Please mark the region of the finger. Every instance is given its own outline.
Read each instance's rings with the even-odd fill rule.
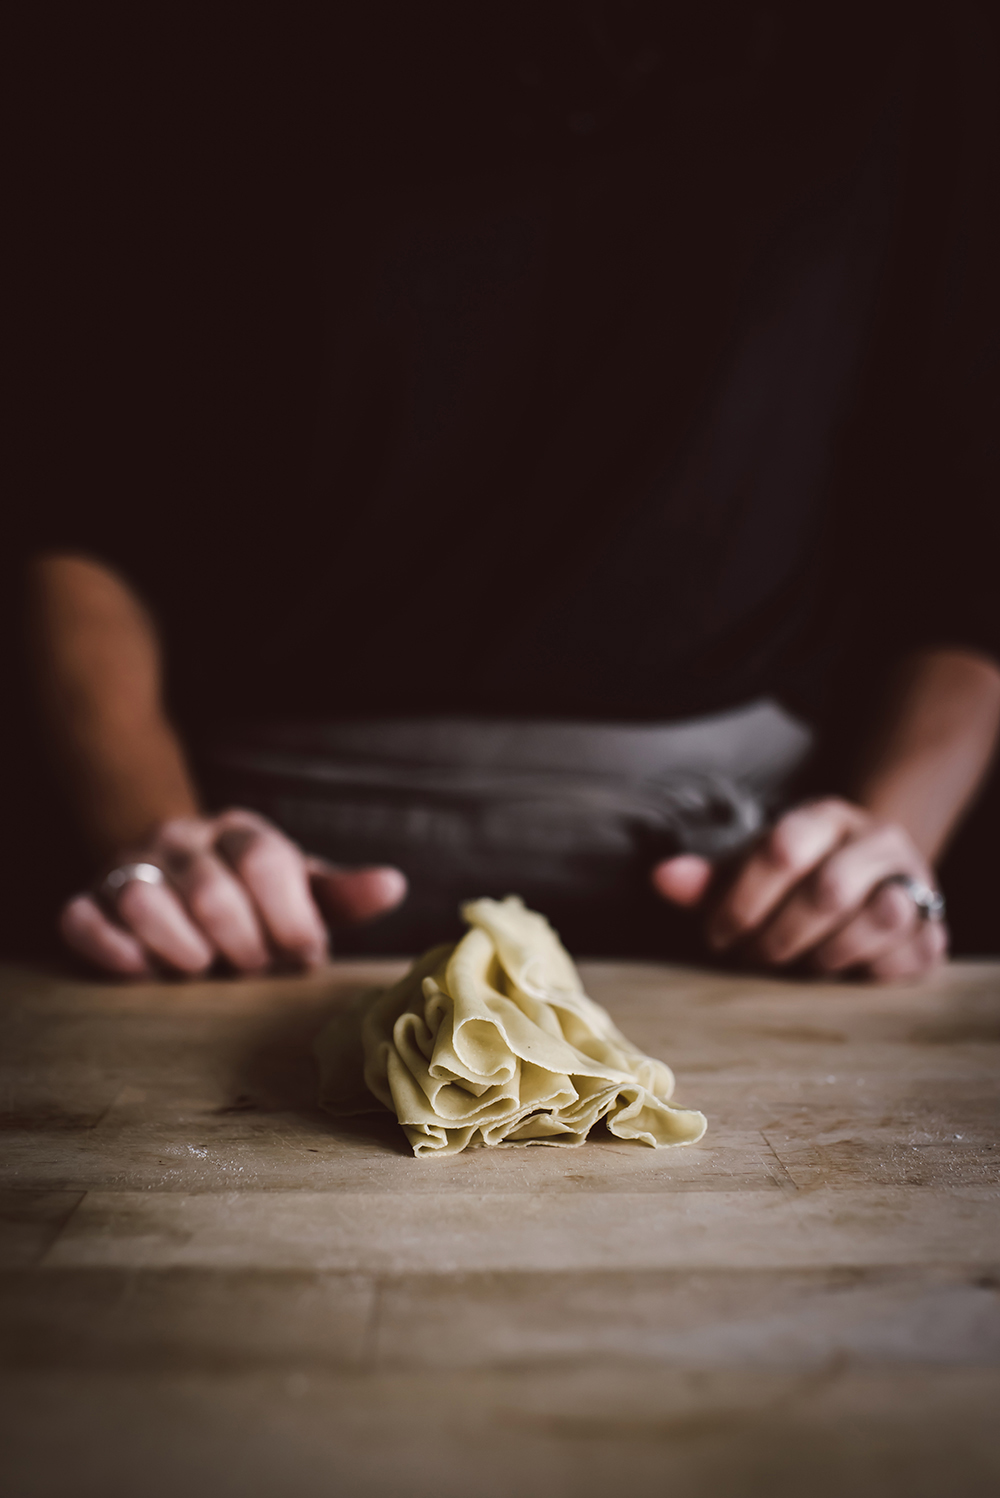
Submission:
[[[157,862],[164,856],[168,859],[173,855],[208,851],[211,847],[215,834],[214,824],[209,818],[199,817],[175,817],[161,825],[155,842],[151,850],[157,854]]]
[[[123,976],[147,977],[151,975],[152,970],[142,946],[133,935],[112,922],[90,895],[79,895],[70,900],[60,913],[58,925],[61,936],[71,950],[103,970]]]
[[[681,855],[663,861],[655,866],[651,873],[652,883],[657,892],[673,903],[686,907],[694,906],[701,900],[708,888],[712,875],[712,865],[707,859],[694,855]]]
[[[751,855],[708,922],[706,933],[709,943],[721,951],[763,924],[794,887],[848,836],[864,824],[864,815],[844,802],[829,800],[798,808],[782,818]]]
[[[893,873],[906,872],[927,877],[922,861],[901,829],[891,826],[877,827],[833,851],[796,889],[756,938],[755,950],[765,961],[783,963],[795,960],[845,924],[880,883]]]
[[[218,848],[249,892],[265,929],[276,946],[306,966],[317,966],[326,959],[328,948],[326,929],[311,894],[303,855],[283,834],[264,821],[244,812],[226,813],[219,821]]]
[[[406,878],[400,870],[390,866],[353,870],[341,870],[314,858],[308,858],[307,865],[313,888],[320,903],[332,922],[356,924],[371,920],[398,906],[406,897],[408,887]]]
[[[942,964],[947,951],[948,933],[942,921],[921,921],[916,934],[909,943],[895,948],[869,965],[866,973],[873,981],[884,982],[904,981],[924,976]]]
[[[125,885],[117,897],[116,910],[119,919],[147,949],[173,968],[190,975],[202,973],[210,967],[215,955],[214,948],[188,915],[179,897],[167,884],[152,885],[135,880]]]
[[[856,916],[838,931],[819,944],[810,957],[811,964],[819,971],[831,973],[840,972],[870,963],[911,939],[919,918],[912,899],[898,886],[887,885],[875,891]]]
[[[217,949],[238,969],[245,972],[260,971],[269,965],[270,955],[265,937],[251,898],[229,868],[212,853],[202,852],[182,854],[177,852],[167,860],[171,879],[195,923]]]

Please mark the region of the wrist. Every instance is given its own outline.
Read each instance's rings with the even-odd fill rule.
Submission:
[[[101,786],[91,785],[89,797],[78,799],[82,829],[95,856],[105,862],[130,857],[155,843],[166,823],[200,817],[201,810],[193,788],[182,779],[141,778],[137,781],[123,776],[115,776]]]
[[[199,799],[180,744],[169,723],[161,719],[128,733],[103,733],[95,742],[77,742],[63,766],[67,787],[81,830],[96,856],[105,860],[123,851],[148,846],[164,822],[200,816]]]
[[[994,753],[1000,719],[1000,671],[992,662],[958,651],[929,651],[913,657],[903,666],[883,724],[872,746],[856,792],[856,802],[877,817],[902,826],[930,864],[939,858],[981,783]]]
[[[911,760],[883,776],[873,777],[859,792],[857,803],[874,818],[903,828],[931,867],[939,857],[958,820],[961,806],[956,804],[957,797],[943,793],[949,788],[943,785],[938,761],[928,757],[928,761]]]

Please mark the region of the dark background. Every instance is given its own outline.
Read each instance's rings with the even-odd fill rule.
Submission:
[[[498,61],[546,26],[563,27],[573,6],[375,6],[333,27],[295,16],[255,16],[233,6],[200,19],[175,13],[42,15],[24,24],[14,49],[20,85],[13,97],[19,165],[7,203],[15,226],[12,430],[17,464],[3,565],[3,658],[7,725],[0,744],[7,884],[0,939],[8,953],[45,950],[58,900],[91,877],[86,854],[76,844],[32,723],[19,639],[17,571],[18,551],[46,515],[103,516],[114,506],[148,512],[150,551],[164,544],[163,527],[190,496],[218,484],[232,494],[233,567],[238,571],[241,527],[283,484],[302,482],[316,416],[323,352],[316,302],[322,224],[330,198],[355,192],[370,178],[412,180],[450,160],[459,171],[470,142],[510,150],[509,130],[523,104],[515,89],[483,91],[481,78],[499,76]],[[1000,782],[994,776],[942,870],[958,952],[995,951]],[[742,46],[747,8],[708,3],[674,17],[689,45]],[[827,8],[863,38],[872,24],[871,6]],[[210,587],[196,547],[182,588]],[[915,8],[882,6],[878,17],[889,27]],[[621,13],[641,31],[648,7],[624,5]],[[577,57],[571,70],[577,87],[588,62]],[[268,423],[258,422],[265,376]],[[599,101],[603,83],[596,77],[585,85]],[[456,115],[477,129],[455,131]]]

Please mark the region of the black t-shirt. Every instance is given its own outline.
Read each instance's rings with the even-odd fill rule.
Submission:
[[[113,562],[150,601],[164,628],[175,708],[194,727],[216,718],[450,711],[659,720],[733,705],[766,692],[819,715],[839,674],[927,643],[1000,652],[992,579],[998,459],[998,172],[993,35],[977,5],[790,5],[705,5],[694,20],[661,6],[377,7],[334,37],[246,23],[234,51],[222,36],[150,46],[130,119],[106,126],[115,147],[87,165],[94,188],[66,245],[48,252],[63,296],[50,320],[57,367],[28,527],[33,545],[80,548]]]

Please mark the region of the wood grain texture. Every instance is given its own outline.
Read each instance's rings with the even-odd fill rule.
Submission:
[[[640,964],[589,964],[586,985],[636,1044],[675,1067],[679,1100],[708,1113],[710,1130],[699,1146],[659,1152],[602,1138],[575,1150],[506,1150],[415,1162],[390,1118],[335,1122],[319,1111],[309,1043],[329,1013],[364,986],[396,975],[400,964],[350,962],[305,979],[116,988],[11,968],[0,975],[0,1109],[6,1127],[0,1169],[0,1462],[16,1495],[328,1495],[584,1498],[631,1486],[693,1498],[718,1495],[994,1495],[1000,1484],[1000,963],[959,964],[924,986],[879,989],[789,982]]]

